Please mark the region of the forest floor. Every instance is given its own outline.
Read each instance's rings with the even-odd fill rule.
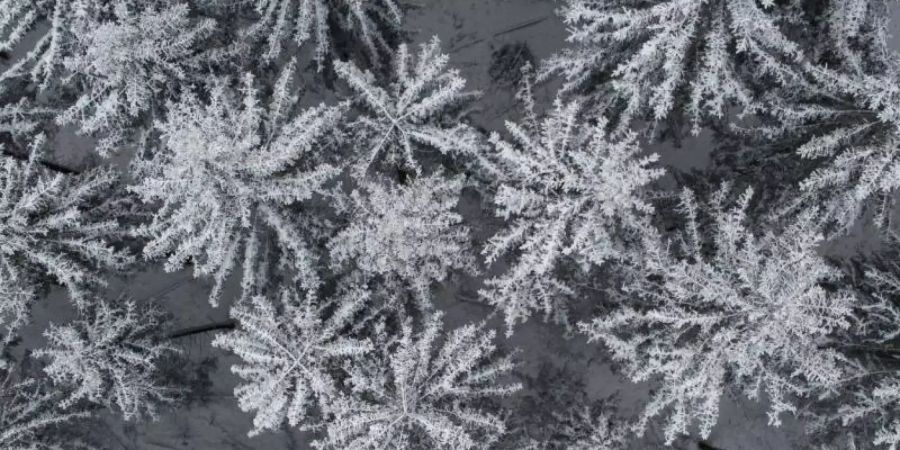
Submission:
[[[502,130],[504,120],[515,116],[514,86],[518,61],[529,60],[536,63],[565,46],[565,28],[553,10],[560,5],[552,0],[415,0],[419,3],[408,15],[405,23],[415,42],[425,42],[435,35],[440,37],[453,67],[458,68],[471,87],[485,93],[472,115],[478,127],[488,130]],[[237,359],[210,347],[211,333],[182,338],[185,351],[179,369],[193,373],[199,394],[187,405],[163,411],[157,422],[136,424],[122,422],[117,416],[104,416],[92,434],[110,449],[142,450],[179,449],[307,449],[305,433],[289,429],[248,438],[252,416],[239,410],[232,391],[238,380],[228,369]],[[438,288],[439,308],[443,310],[448,328],[483,320],[498,328],[503,347],[519,350],[520,365],[517,372],[526,382],[526,390],[509,404],[523,414],[540,414],[541,403],[537,393],[552,390],[554,384],[590,399],[615,398],[618,403],[616,414],[631,419],[640,412],[649,387],[630,383],[614,373],[614,367],[600,346],[587,343],[583,336],[567,337],[561,327],[542,323],[538,317],[519,327],[510,339],[503,338],[503,325],[491,308],[478,303],[473,294],[480,280],[455,279]],[[227,320],[228,302],[213,309],[207,301],[209,283],[194,279],[189,270],[173,273],[159,271],[143,272],[109,286],[113,296],[121,293],[137,300],[154,299],[176,315],[177,326],[188,327]],[[806,439],[800,426],[787,418],[781,428],[768,427],[765,403],[725,397],[722,402],[722,414],[707,444],[721,450],[775,450],[801,448]],[[22,338],[33,348],[43,344],[40,334],[48,321],[63,322],[73,314],[60,290],[35,307],[33,324]],[[665,162],[680,168],[701,167],[708,163],[703,138],[675,149],[655,144],[651,149],[661,153]],[[459,207],[480,240],[484,238],[493,225],[490,210],[475,198],[469,198]],[[633,441],[631,449],[663,448],[660,430],[650,429],[642,440]],[[67,148],[90,149],[91,142],[82,138],[63,136]],[[540,87],[537,97],[545,104],[553,98],[554,83]],[[669,448],[689,450],[700,448],[695,440],[684,439]],[[238,286],[236,281],[223,298],[237,298]]]

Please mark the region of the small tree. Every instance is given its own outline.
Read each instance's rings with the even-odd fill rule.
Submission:
[[[49,29],[38,41],[30,52],[20,61],[4,73],[0,79],[25,76],[46,88],[60,75],[67,49],[73,46],[76,37],[90,29],[93,22],[101,15],[110,12],[112,3],[107,0],[87,0],[75,2],[68,0],[0,0],[0,10],[5,12],[0,18],[0,51],[7,52],[12,51],[30,31],[43,21],[49,22]]]
[[[246,382],[234,389],[242,411],[255,411],[254,428],[248,434],[252,436],[267,430],[276,430],[286,422],[292,426],[310,427],[315,422],[316,409],[336,395],[339,386],[333,373],[340,361],[366,354],[373,349],[369,341],[347,337],[345,333],[355,315],[365,305],[365,293],[361,292],[355,297],[345,297],[340,304],[330,303],[319,304],[309,294],[303,297],[289,288],[280,292],[280,304],[276,305],[261,296],[253,297],[249,303],[235,306],[230,313],[240,326],[238,330],[216,336],[212,345],[231,351],[242,360],[242,364],[232,366],[232,371]]]
[[[859,320],[836,341],[834,347],[841,350],[853,363],[852,367],[835,388],[816,399],[811,399],[809,407],[804,411],[807,418],[811,419],[812,432],[826,442],[837,441],[839,445],[845,441],[850,448],[886,447],[894,450],[900,447],[900,376],[896,363],[897,339],[900,334],[900,310],[895,303],[900,290],[900,280],[897,276],[897,267],[890,252],[888,258],[878,258],[873,262],[867,262],[862,277],[856,279],[855,287],[860,301],[858,306]]]
[[[391,166],[421,172],[419,153],[435,149],[442,154],[454,155],[476,153],[479,148],[479,136],[475,129],[451,115],[478,93],[464,91],[466,82],[455,69],[445,69],[450,58],[440,52],[440,40],[436,37],[422,46],[418,56],[414,59],[406,44],[401,44],[394,59],[393,76],[389,83],[379,83],[371,72],[362,70],[350,62],[335,62],[336,72],[358,96],[357,101],[365,111],[350,127],[369,150],[358,165],[357,171],[363,173],[382,158]]]
[[[455,210],[465,180],[460,176],[447,179],[440,173],[426,177],[417,178],[404,186],[386,186],[376,181],[368,181],[351,194],[350,221],[329,243],[332,260],[337,267],[349,266],[370,274],[388,278],[395,278],[413,288],[425,305],[429,305],[431,283],[443,281],[451,270],[475,271],[475,264],[467,227],[462,225],[462,218]]]
[[[165,318],[160,310],[153,307],[140,307],[128,300],[121,305],[114,305],[104,301],[95,301],[88,316],[66,325],[53,325],[44,333],[49,345],[35,352],[35,356],[51,360],[43,370],[56,384],[74,387],[74,391],[60,405],[67,408],[84,399],[108,407],[117,406],[126,420],[147,416],[156,419],[158,405],[174,402],[175,389],[164,385],[157,366],[161,358],[177,350],[165,342],[163,331]]]
[[[404,324],[400,336],[394,337],[384,328],[377,329],[376,348],[380,351],[371,358],[349,366],[350,376],[348,383],[351,393],[335,398],[325,407],[330,419],[326,423],[327,437],[317,443],[320,448],[345,448],[364,449],[387,448],[401,449],[424,448],[447,449],[467,449],[487,447],[505,432],[505,426],[501,417],[479,406],[479,400],[507,396],[520,388],[519,384],[500,384],[499,380],[511,371],[513,364],[509,356],[496,356],[495,333],[476,325],[467,325],[451,332],[441,341],[442,316],[436,313],[425,320],[424,327],[416,333],[410,321]]]

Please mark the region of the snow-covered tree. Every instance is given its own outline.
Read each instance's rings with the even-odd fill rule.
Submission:
[[[758,236],[750,230],[746,212],[753,191],[745,190],[734,207],[730,205],[728,189],[722,188],[704,207],[697,204],[689,190],[682,195],[681,206],[688,220],[684,231],[671,241],[664,241],[648,228],[639,260],[633,265],[633,277],[624,287],[622,306],[581,326],[591,340],[604,342],[632,382],[657,381],[659,385],[635,428],[642,431],[653,417],[667,415],[665,435],[668,442],[697,426],[702,437],[707,437],[717,420],[721,395],[734,389],[752,399],[767,398],[770,423],[778,425],[780,413],[796,411],[794,400],[836,385],[850,365],[843,355],[828,345],[835,334],[848,330],[854,320],[855,296],[837,284],[843,274],[815,252],[823,241],[814,212],[805,212],[780,232],[768,231]]]
[[[36,137],[30,146],[30,156],[26,162],[0,155],[0,229],[0,292],[7,293],[0,301],[2,311],[19,311],[36,298],[38,290],[49,280],[63,284],[77,304],[82,305],[90,289],[105,284],[104,270],[121,270],[130,262],[130,257],[122,251],[116,250],[111,243],[123,233],[116,219],[116,210],[108,203],[118,182],[118,176],[110,169],[97,169],[80,174],[70,175],[51,172],[40,164],[45,148],[44,137]]]
[[[158,405],[174,402],[176,390],[164,384],[158,366],[160,360],[177,350],[164,340],[165,315],[155,307],[141,307],[130,300],[118,305],[95,299],[88,316],[65,325],[52,325],[43,333],[48,342],[47,346],[36,351],[34,356],[50,359],[43,371],[58,385],[73,387],[73,392],[60,405],[68,407],[84,400],[110,407],[117,406],[126,420],[148,416],[155,419],[158,415]]]
[[[57,118],[61,124],[78,124],[82,133],[101,137],[97,150],[103,155],[108,155],[124,142],[130,127],[137,123],[144,113],[160,106],[178,91],[178,87],[201,80],[205,66],[213,62],[205,49],[216,25],[214,20],[192,18],[188,5],[176,3],[163,8],[129,6],[125,3],[116,3],[112,19],[92,22],[89,26],[75,34],[63,62],[71,80],[77,84],[80,95],[74,104]]]
[[[497,355],[494,331],[472,324],[464,326],[442,336],[442,318],[438,312],[425,319],[421,330],[415,332],[410,322],[405,323],[399,336],[391,336],[384,327],[376,330],[376,356],[350,366],[350,393],[336,398],[326,406],[326,411],[330,416],[326,424],[327,436],[317,443],[322,448],[381,449],[411,449],[415,448],[456,449],[486,448],[505,432],[504,419],[489,410],[483,400],[509,395],[520,388],[519,384],[504,383],[500,380],[514,368],[511,357]]]
[[[468,228],[462,225],[462,217],[454,211],[465,182],[463,177],[446,178],[440,173],[428,176],[414,179],[406,185],[386,186],[379,181],[371,180],[352,192],[348,225],[329,242],[330,253],[335,265],[355,267],[364,272],[390,278],[397,278],[412,287],[427,304],[431,283],[444,280],[451,270],[475,271],[475,261],[469,241]]]
[[[510,332],[515,323],[525,321],[536,311],[565,322],[566,309],[564,299],[572,291],[559,274],[571,270],[565,264],[571,263],[585,270],[622,255],[623,234],[640,229],[647,215],[654,211],[644,194],[649,184],[663,175],[663,169],[652,167],[657,160],[656,154],[641,156],[635,134],[611,135],[606,131],[607,123],[603,118],[594,123],[581,117],[578,103],[564,103],[557,98],[553,110],[543,117],[536,116],[527,84],[523,92],[527,108],[526,120],[521,124],[506,122],[513,142],[505,141],[497,132],[491,135],[492,152],[485,156],[486,172],[499,185],[493,202],[499,207],[496,214],[509,222],[509,227],[491,238],[483,251],[488,263],[493,263],[505,254],[517,254],[516,260],[505,273],[487,281],[488,288],[480,294],[485,300],[503,310]]]
[[[238,260],[242,259],[244,296],[251,294],[267,281],[258,271],[265,233],[275,233],[281,262],[311,289],[319,284],[315,266],[316,258],[308,244],[321,226],[313,216],[288,210],[288,206],[309,199],[340,170],[322,162],[324,150],[334,141],[334,131],[342,117],[345,107],[321,104],[295,113],[298,97],[292,90],[293,64],[289,64],[275,85],[272,99],[267,105],[261,104],[251,76],[244,77],[241,89],[236,92],[223,81],[213,83],[208,93],[185,93],[178,102],[169,104],[166,120],[157,124],[164,144],[152,157],[135,163],[139,184],[131,188],[145,203],[159,205],[151,223],[139,231],[151,239],[143,251],[148,258],[166,257],[166,270],[177,271],[190,260],[197,276],[209,276],[215,281],[209,300],[216,305],[225,282]]]
[[[265,430],[277,430],[286,422],[292,426],[307,427],[315,423],[317,409],[337,394],[338,384],[333,372],[344,359],[355,358],[372,351],[371,342],[346,336],[346,331],[366,300],[366,293],[361,291],[354,297],[346,296],[340,304],[330,302],[319,304],[309,295],[302,295],[290,289],[281,291],[280,305],[260,296],[253,297],[248,303],[236,305],[230,313],[238,323],[238,330],[216,336],[213,345],[230,351],[242,359],[242,363],[232,366],[232,371],[246,382],[234,388],[241,410],[248,412],[255,411],[254,428],[248,435],[253,436]]]
[[[439,39],[435,36],[430,42],[422,45],[419,55],[414,58],[405,44],[400,45],[394,59],[392,79],[387,83],[380,82],[372,72],[362,70],[351,62],[335,61],[336,72],[358,96],[358,102],[365,112],[351,125],[363,147],[358,172],[364,172],[380,160],[384,160],[389,166],[421,172],[419,158],[436,148],[442,154],[456,155],[477,152],[480,145],[478,132],[462,120],[459,109],[479,93],[464,91],[466,82],[455,69],[446,69],[450,57],[441,53]]]
[[[61,394],[57,391],[48,389],[37,380],[31,378],[16,382],[11,371],[5,371],[0,366],[0,448],[7,450],[55,450],[87,448],[60,433],[60,428],[75,423],[89,415],[84,411],[66,411],[59,407]]]
[[[789,89],[790,95],[770,97],[772,112],[777,120],[774,125],[757,130],[764,138],[783,137],[793,141],[800,140],[798,152],[801,157],[817,161],[819,165],[801,184],[800,202],[824,209],[827,216],[845,230],[850,228],[867,209],[874,207],[878,222],[883,223],[889,220],[897,189],[900,185],[900,150],[900,60],[895,56],[838,69],[811,66],[808,71],[810,81]]]
[[[567,40],[575,46],[549,59],[544,68],[544,76],[557,72],[565,77],[564,91],[571,92],[594,88],[598,81],[608,77],[613,96],[599,95],[596,101],[601,107],[614,97],[621,105],[623,126],[634,118],[664,119],[675,113],[689,115],[696,133],[703,118],[724,116],[732,104],[748,109],[756,107],[752,83],[767,80],[782,82],[791,77],[796,66],[804,58],[803,48],[790,38],[785,28],[798,22],[802,15],[800,2],[776,2],[771,0],[568,0],[560,13],[571,31]]]
[[[390,53],[389,39],[385,34],[398,33],[402,18],[402,12],[397,0],[241,0],[243,4],[251,6],[259,16],[255,23],[246,31],[251,38],[266,41],[265,61],[274,61],[280,54],[287,40],[292,40],[299,46],[315,40],[314,58],[320,71],[333,51],[335,24],[342,31],[362,43],[373,62],[377,63],[383,53]]]

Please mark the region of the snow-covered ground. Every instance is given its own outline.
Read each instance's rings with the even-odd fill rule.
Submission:
[[[425,42],[437,34],[451,57],[451,63],[468,81],[469,87],[484,92],[472,116],[480,128],[500,131],[506,118],[515,117],[514,85],[507,80],[515,74],[515,68],[500,63],[525,59],[537,63],[565,46],[566,29],[554,12],[558,4],[552,0],[416,0],[405,21],[416,42]],[[249,438],[251,415],[240,411],[231,392],[238,380],[228,371],[235,358],[210,347],[211,333],[182,339],[188,367],[201,381],[208,377],[207,391],[189,405],[165,411],[157,422],[136,424],[122,422],[118,416],[105,416],[92,434],[110,449],[308,449],[304,433],[290,429]],[[541,368],[549,364],[564,369],[583,383],[585,395],[592,399],[615,397],[619,405],[617,413],[626,416],[638,414],[650,386],[632,385],[617,375],[600,345],[588,344],[583,336],[566,337],[562,328],[534,320],[517,328],[511,339],[500,338],[506,348],[519,348],[520,376],[537,381],[520,395],[524,396],[541,383]],[[155,270],[136,274],[109,287],[112,294],[159,301],[175,315],[178,326],[189,327],[227,320],[228,298],[237,298],[238,290],[236,283],[224,294],[224,303],[215,309],[207,303],[209,284],[194,279],[189,270],[169,274]],[[713,448],[728,450],[794,449],[802,447],[806,438],[797,423],[787,419],[781,428],[768,427],[764,404],[726,397],[718,424],[706,443]],[[457,279],[439,289],[439,307],[445,311],[448,327],[485,319],[498,328],[502,325],[490,307],[478,304],[473,295],[480,280]],[[47,301],[35,305],[33,324],[26,330],[23,341],[36,348],[43,343],[40,333],[49,321],[62,322],[72,315],[62,292],[55,292]],[[710,144],[700,136],[675,149],[665,145],[655,145],[650,149],[663,154],[663,161],[680,169],[705,166]],[[91,141],[67,133],[57,139],[57,155],[66,155],[61,163],[78,164],[78,157],[90,149]],[[490,221],[490,212],[472,196],[459,208],[470,223]],[[631,448],[644,449],[663,447],[659,431],[651,429],[644,439],[634,441]],[[675,443],[671,449],[698,449],[698,442],[686,439]],[[554,83],[539,87],[538,99],[552,99]]]

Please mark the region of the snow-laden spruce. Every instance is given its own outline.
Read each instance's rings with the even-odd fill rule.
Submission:
[[[442,333],[443,323],[439,312],[424,319],[418,331],[408,320],[397,335],[382,327],[376,331],[376,352],[370,359],[350,365],[349,392],[327,404],[326,411],[330,417],[326,424],[327,436],[316,444],[321,448],[384,449],[416,449],[420,448],[456,450],[487,448],[506,432],[502,416],[490,409],[488,400],[509,395],[520,389],[520,385],[501,381],[513,368],[511,357],[498,354],[495,343],[495,332],[472,323],[447,333]]]
[[[774,125],[757,130],[762,136],[769,139],[778,136],[794,141],[802,139],[797,151],[801,157],[816,161],[819,165],[802,183],[799,201],[813,207],[819,207],[845,231],[869,210],[873,210],[878,223],[883,224],[889,221],[900,182],[900,61],[894,55],[882,60],[852,65],[845,69],[831,69],[823,67],[809,67],[810,82],[789,89],[792,95],[771,98],[772,112],[778,120]]]
[[[289,40],[301,45],[315,41],[314,59],[320,72],[334,51],[335,33],[340,32],[351,36],[354,41],[362,44],[372,62],[378,65],[382,55],[391,53],[389,35],[399,33],[402,19],[402,12],[396,0],[239,0],[244,4],[252,7],[258,15],[254,23],[245,31],[252,40],[265,40],[266,47],[262,58],[267,61],[275,61]]]
[[[317,411],[335,396],[339,387],[334,372],[347,358],[356,358],[373,350],[369,341],[348,337],[347,330],[352,324],[355,316],[366,304],[366,293],[360,290],[356,296],[346,296],[339,305],[333,302],[319,303],[311,295],[298,293],[291,289],[283,289],[278,304],[259,295],[232,308],[231,315],[238,323],[237,331],[216,335],[212,345],[232,352],[242,360],[240,364],[232,366],[231,370],[245,381],[234,389],[242,412],[255,412],[254,427],[248,434],[254,436],[266,430],[279,430],[284,423],[308,429],[318,422]]]
[[[179,101],[168,104],[166,120],[155,125],[162,134],[162,146],[151,156],[134,164],[138,184],[130,188],[146,203],[158,206],[151,223],[141,228],[140,233],[151,238],[143,250],[147,258],[166,258],[165,270],[177,271],[190,261],[196,276],[211,277],[214,284],[209,300],[215,305],[222,293],[223,285],[236,265],[243,266],[243,292],[245,297],[266,286],[268,276],[260,272],[267,264],[264,256],[272,253],[281,254],[277,261],[308,288],[317,288],[316,257],[308,242],[316,237],[320,228],[316,217],[288,207],[310,199],[340,170],[322,162],[335,138],[334,131],[342,119],[345,107],[322,104],[298,111],[298,96],[292,87],[293,67],[291,63],[275,84],[271,100],[266,104],[261,104],[253,77],[246,75],[236,90],[223,80],[213,82],[206,93],[185,92]],[[269,234],[276,238],[271,251],[266,251]]]
[[[363,173],[377,163],[404,170],[422,172],[420,159],[436,150],[445,155],[473,154],[479,147],[479,133],[463,120],[461,108],[477,96],[477,92],[465,91],[466,81],[456,69],[446,69],[450,58],[442,53],[439,39],[435,36],[431,41],[421,46],[419,54],[414,57],[406,44],[400,45],[394,58],[392,76],[388,83],[381,81],[371,72],[361,69],[351,62],[335,61],[336,74],[346,82],[357,95],[356,100],[365,111],[351,126],[355,133],[360,151],[357,172]]]
[[[64,325],[52,325],[44,332],[48,345],[34,352],[36,357],[49,359],[44,371],[56,385],[69,387],[73,390],[59,405],[68,409],[83,399],[107,407],[117,407],[126,420],[158,417],[158,406],[174,401],[177,392],[171,387],[165,385],[158,366],[161,360],[177,350],[164,340],[165,317],[161,310],[151,306],[141,307],[131,301],[115,304],[96,299],[85,317]]]
[[[697,425],[701,436],[708,437],[718,418],[721,397],[728,391],[737,390],[749,398],[768,400],[770,423],[778,426],[780,413],[796,411],[793,400],[836,385],[849,367],[844,357],[828,345],[833,334],[847,330],[854,320],[855,297],[849,291],[835,287],[843,274],[815,252],[824,241],[814,212],[805,212],[780,232],[755,233],[750,229],[746,212],[752,193],[748,188],[732,206],[728,188],[722,187],[706,205],[698,205],[690,191],[684,191],[680,207],[688,219],[684,230],[671,240],[664,240],[648,228],[630,282],[625,284],[621,297],[628,302],[582,326],[592,341],[604,342],[632,382],[658,381],[659,385],[635,428],[641,432],[655,416],[666,416],[665,436],[668,443]]]
[[[40,164],[46,147],[44,137],[37,137],[31,142],[29,159],[23,162],[7,156],[0,156],[0,259],[0,292],[6,293],[0,300],[0,312],[23,311],[27,308],[24,304],[35,301],[40,291],[51,282],[59,283],[67,289],[73,301],[81,307],[85,306],[91,289],[105,285],[107,279],[103,271],[124,269],[131,260],[127,254],[114,248],[112,243],[124,233],[116,220],[117,210],[111,200],[119,177],[110,169],[94,169],[81,174],[65,174],[52,172]]]
[[[103,156],[109,155],[125,142],[130,129],[148,112],[159,107],[181,87],[201,80],[204,66],[213,62],[203,50],[215,28],[215,21],[208,19],[193,19],[187,4],[174,4],[163,9],[130,7],[119,2],[114,9],[114,19],[93,22],[85,29],[76,34],[64,60],[64,65],[72,81],[78,88],[80,95],[74,104],[58,117],[60,124],[78,124],[81,133],[101,137],[96,150]]]
[[[788,37],[784,29],[803,15],[797,2],[777,3],[772,0],[655,0],[640,2],[629,0],[568,0],[560,13],[571,31],[567,39],[575,46],[549,59],[543,69],[548,73],[560,73],[565,77],[564,92],[595,91],[597,82],[609,76],[613,96],[601,89],[596,97],[597,106],[604,107],[613,99],[621,104],[623,126],[632,119],[662,119],[675,115],[688,117],[697,132],[703,118],[723,117],[734,104],[750,109],[756,107],[753,90],[747,81],[758,82],[764,79],[781,82],[790,77],[796,64],[804,58],[802,48]]]
[[[405,185],[388,185],[376,180],[368,180],[352,193],[348,212],[349,222],[329,243],[331,257],[336,268],[351,267],[366,273],[387,278],[394,278],[413,289],[424,305],[430,306],[430,288],[432,283],[443,281],[450,271],[457,270],[473,273],[475,269],[475,260],[467,227],[462,224],[462,218],[455,210],[465,181],[463,176],[448,178],[441,173],[413,179]]]
[[[540,118],[535,112],[528,84],[521,93],[526,105],[526,117],[522,124],[505,123],[513,142],[506,141],[496,132],[490,136],[493,151],[484,156],[486,173],[499,184],[493,201],[498,207],[496,214],[509,222],[508,227],[491,238],[483,250],[487,263],[493,263],[506,254],[517,255],[506,272],[486,282],[488,288],[480,292],[483,299],[503,310],[510,333],[516,323],[523,322],[536,312],[565,323],[567,310],[566,297],[574,293],[563,277],[574,270],[589,271],[591,267],[622,256],[622,236],[640,229],[647,216],[654,210],[645,195],[648,185],[663,176],[663,170],[654,166],[658,158],[656,154],[642,156],[635,134],[610,135],[607,131],[607,122],[601,118],[594,122],[581,116],[578,102],[566,103],[557,98],[552,110]]]
[[[59,391],[51,389],[34,378],[16,381],[12,371],[5,371],[0,366],[0,448],[7,450],[43,450],[86,449],[90,448],[61,433],[63,427],[70,426],[87,417],[88,413],[82,410],[63,410],[60,405],[62,395]]]

